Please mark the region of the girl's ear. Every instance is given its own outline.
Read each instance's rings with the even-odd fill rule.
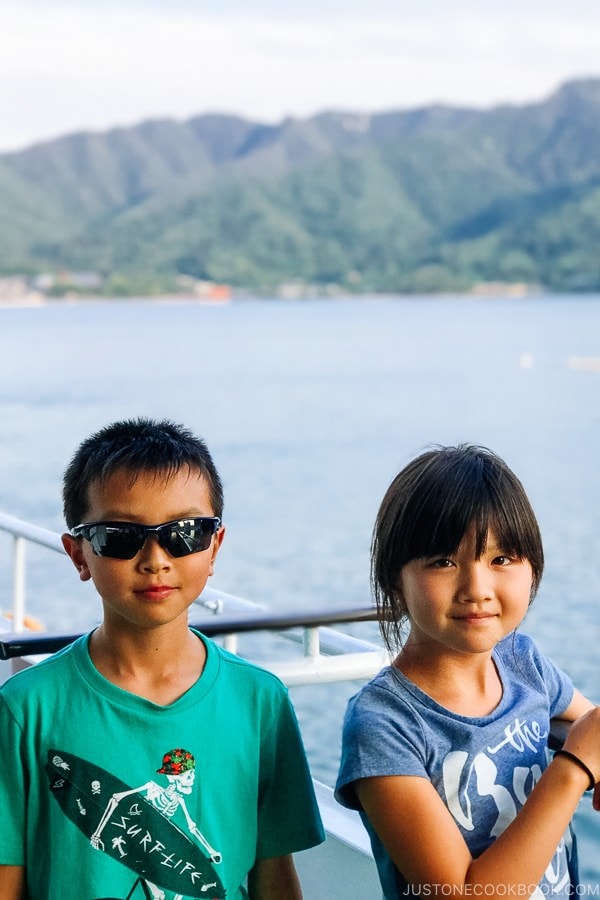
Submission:
[[[64,533],[61,537],[62,544],[66,552],[79,574],[80,580],[86,581],[91,579],[91,574],[83,552],[83,538],[76,538],[68,533]]]
[[[394,615],[397,620],[408,618],[408,610],[406,606],[402,590],[399,587],[394,590]]]

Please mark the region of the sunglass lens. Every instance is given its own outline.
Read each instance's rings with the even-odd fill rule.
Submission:
[[[125,560],[131,559],[137,554],[143,544],[144,534],[134,527],[125,525],[121,526],[114,526],[98,524],[90,534],[90,541],[95,555]]]
[[[211,521],[204,521],[199,518],[189,518],[165,526],[165,530],[160,532],[160,543],[174,557],[180,557],[205,550],[209,547],[213,530]]]

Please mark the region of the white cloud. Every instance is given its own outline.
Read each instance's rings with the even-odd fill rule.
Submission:
[[[320,15],[315,4],[282,3],[271,16],[258,0],[248,0],[242,5],[230,0],[228,8],[209,3],[95,2],[56,0],[3,0],[0,16],[3,50],[0,56],[0,149],[18,146],[34,140],[84,128],[102,129],[158,116],[186,117],[208,111],[233,112],[272,121],[288,114],[302,116],[328,108],[371,110],[408,107],[438,101],[477,105],[542,98],[566,78],[598,73],[597,49],[600,44],[600,4],[578,0],[530,4],[508,0],[501,4],[469,0],[423,0],[418,4],[386,0],[341,4],[322,1]]]

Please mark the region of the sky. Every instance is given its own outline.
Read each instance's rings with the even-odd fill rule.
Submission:
[[[412,108],[440,102],[457,106],[488,107],[503,103],[520,104],[542,100],[568,79],[600,76],[600,2],[596,0],[117,0],[0,0],[0,153],[69,133],[130,125],[152,118],[186,119],[210,112],[234,113],[257,121],[276,122],[288,116],[303,118],[326,109],[365,112]]]

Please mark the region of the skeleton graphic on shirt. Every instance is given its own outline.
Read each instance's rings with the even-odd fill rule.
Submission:
[[[89,840],[94,849],[104,850],[104,845],[101,838],[102,832],[116,809],[123,799],[137,794],[142,796],[169,820],[173,818],[178,809],[182,810],[190,833],[198,840],[208,855],[212,863],[219,864],[222,859],[221,854],[211,846],[189,814],[184,796],[191,795],[195,781],[195,761],[193,755],[183,748],[175,748],[164,755],[162,767],[156,771],[167,776],[168,784],[166,788],[153,781],[149,781],[139,787],[113,794],[96,829]],[[145,882],[155,900],[164,900],[166,892],[149,882]],[[112,848],[119,853],[118,838],[112,841]],[[178,894],[173,900],[182,900],[182,895]],[[207,890],[213,885],[206,885]]]

